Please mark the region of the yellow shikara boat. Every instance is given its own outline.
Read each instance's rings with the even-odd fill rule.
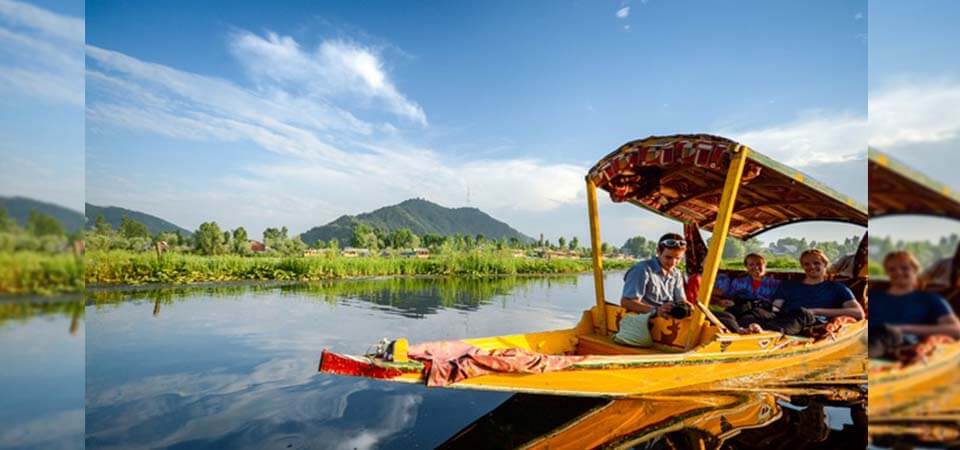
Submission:
[[[755,445],[749,448],[764,448],[769,444],[803,446],[805,438],[818,439],[818,432],[805,433],[785,442],[796,429],[810,430],[797,421],[800,411],[781,404],[789,404],[794,395],[805,398],[804,409],[822,409],[826,406],[846,407],[862,402],[866,395],[865,346],[852,346],[804,365],[784,368],[762,374],[760,379],[751,380],[733,379],[637,397],[617,398],[578,397],[524,394],[515,394],[494,409],[457,432],[436,448],[444,450],[482,448],[569,449],[604,448],[726,448],[725,442],[738,438],[740,442],[731,444],[730,448],[741,448],[744,438]],[[823,423],[823,415],[804,411],[803,418]],[[786,417],[785,426],[775,426],[785,413],[795,417]],[[510,426],[522,422],[522,427]]]
[[[869,211],[871,218],[905,214],[934,216],[960,220],[960,197],[948,188],[911,169],[881,152],[871,149],[869,153]],[[938,387],[934,380],[944,380],[943,375],[960,369],[960,341],[946,344],[939,344],[921,361],[911,364],[875,359],[869,362],[869,385],[870,399],[869,410],[871,421],[923,396],[924,392]],[[947,298],[956,297],[956,293],[960,288],[960,278],[954,269],[948,285],[936,289]],[[884,290],[888,281],[881,279],[871,279],[871,287]],[[960,246],[952,262],[955,269],[960,262]]]
[[[585,358],[563,369],[534,374],[496,373],[469,378],[446,386],[455,388],[587,396],[630,396],[764,372],[823,358],[857,343],[865,333],[866,321],[841,318],[830,323],[815,337],[788,336],[774,331],[742,336],[726,329],[707,308],[718,273],[726,237],[746,239],[779,226],[806,221],[835,221],[867,226],[867,210],[851,199],[735,141],[712,135],[697,134],[650,137],[628,142],[599,161],[586,175],[596,305],[585,311],[576,327],[560,330],[461,340],[482,350],[517,349],[548,355],[579,355]],[[607,302],[604,290],[597,199],[597,188],[607,191],[614,202],[627,202],[684,223],[687,231],[708,230],[713,236],[703,259],[701,288],[691,317],[682,320],[659,318],[651,319],[652,349],[621,346],[611,340],[625,311],[620,305]],[[430,364],[404,358],[401,350],[391,361],[379,356],[347,356],[324,350],[320,362],[320,372],[424,384]],[[846,280],[862,298],[865,279]],[[797,276],[793,274],[773,274],[784,277]],[[401,348],[406,340],[396,341]]]
[[[704,444],[706,448],[720,448],[723,442],[749,429],[764,427],[781,418],[783,411],[777,400],[785,400],[786,396],[764,392],[725,392],[697,391],[650,395],[639,398],[606,399],[516,394],[498,407],[469,425],[436,448],[443,450],[501,447],[528,449],[544,449],[633,448],[657,441],[670,445]],[[522,430],[503,429],[502,424],[526,422]],[[531,421],[530,411],[540,411],[539,417]]]

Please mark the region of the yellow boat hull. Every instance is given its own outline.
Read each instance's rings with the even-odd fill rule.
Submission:
[[[594,327],[597,311],[596,307],[585,313],[577,327],[564,330],[473,339],[464,339],[466,343],[484,349],[518,348],[548,354],[573,354],[588,355],[587,360],[562,370],[537,374],[497,373],[471,378],[446,386],[450,388],[565,395],[621,397],[645,394],[720,380],[756,374],[792,366],[802,366],[841,351],[852,345],[858,345],[865,331],[865,320],[845,325],[830,337],[819,340],[793,337],[774,332],[746,335],[724,333],[712,330],[706,343],[682,353],[663,348],[639,349],[615,345]],[[397,382],[424,384],[424,373],[412,369],[407,372],[382,378]],[[372,366],[393,369],[408,367],[401,364],[389,363],[372,358],[355,358]],[[618,306],[608,304],[606,314],[611,317],[623,312]],[[347,372],[325,369],[322,357],[320,371],[345,374]],[[616,324],[617,320],[607,320],[606,324]]]
[[[960,365],[960,342],[940,344],[925,361],[903,367],[894,362],[869,361],[869,412],[871,420],[893,414],[906,417],[899,410],[915,409],[930,399],[942,399],[942,389],[958,384],[956,372]]]

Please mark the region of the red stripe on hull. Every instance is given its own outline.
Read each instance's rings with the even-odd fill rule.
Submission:
[[[381,379],[388,379],[397,377],[405,373],[395,368],[387,368],[378,366],[368,362],[360,361],[359,360],[323,350],[320,362],[319,371],[325,373]]]

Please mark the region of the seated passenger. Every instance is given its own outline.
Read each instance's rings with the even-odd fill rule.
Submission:
[[[938,294],[919,290],[918,276],[920,265],[912,254],[906,251],[897,251],[889,254],[884,258],[883,265],[890,282],[889,288],[885,290],[871,290],[869,294],[871,311],[870,324],[871,331],[885,326],[903,336],[907,336],[907,341],[914,341],[918,338],[936,334],[946,335],[960,340],[960,322],[947,302]]]
[[[782,281],[772,296],[772,311],[755,310],[740,319],[741,325],[748,323],[759,323],[764,329],[777,330],[787,334],[800,334],[820,322],[824,322],[834,317],[847,316],[860,320],[865,316],[863,310],[850,289],[841,283],[827,280],[827,269],[829,261],[821,250],[814,249],[802,252],[800,261],[805,273],[805,278],[801,281]]]
[[[734,331],[742,333],[762,331],[758,324],[745,324],[746,328],[742,329],[738,322],[739,318],[748,312],[761,306],[759,302],[763,301],[770,302],[780,282],[776,278],[766,275],[766,259],[761,255],[752,252],[743,259],[747,274],[731,280],[726,277],[718,277],[710,307],[719,320]]]
[[[772,301],[774,293],[780,285],[780,280],[766,274],[766,260],[761,254],[752,253],[743,258],[747,274],[724,283],[719,280],[714,292],[718,300],[717,305],[724,307],[731,307],[738,301]]]
[[[849,288],[838,282],[827,280],[827,268],[829,264],[829,260],[822,251],[815,249],[805,250],[801,255],[800,261],[806,276],[801,282],[786,281],[781,284],[773,295],[773,312],[783,311],[787,312],[807,309],[815,316],[830,318],[842,316],[849,316],[859,320],[864,318],[864,311]]]
[[[844,256],[843,256],[831,265],[828,269],[828,274],[832,277],[836,277],[853,278],[855,274],[853,273],[855,264],[856,254],[849,254]]]
[[[664,235],[659,239],[655,257],[637,263],[628,270],[624,277],[624,286],[621,301],[621,305],[630,312],[641,313],[650,313],[654,316],[659,315],[666,316],[674,304],[685,302],[684,280],[683,273],[676,267],[685,254],[687,244],[681,235],[670,233]]]
[[[919,276],[922,285],[926,288],[931,288],[940,289],[949,287],[952,283],[950,279],[953,267],[953,257],[941,259],[932,265]]]

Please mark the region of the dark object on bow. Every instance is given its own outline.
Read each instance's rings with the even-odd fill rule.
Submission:
[[[669,316],[675,319],[684,319],[688,317],[692,314],[692,310],[691,305],[683,301],[678,302],[671,303],[671,308],[668,313]]]

